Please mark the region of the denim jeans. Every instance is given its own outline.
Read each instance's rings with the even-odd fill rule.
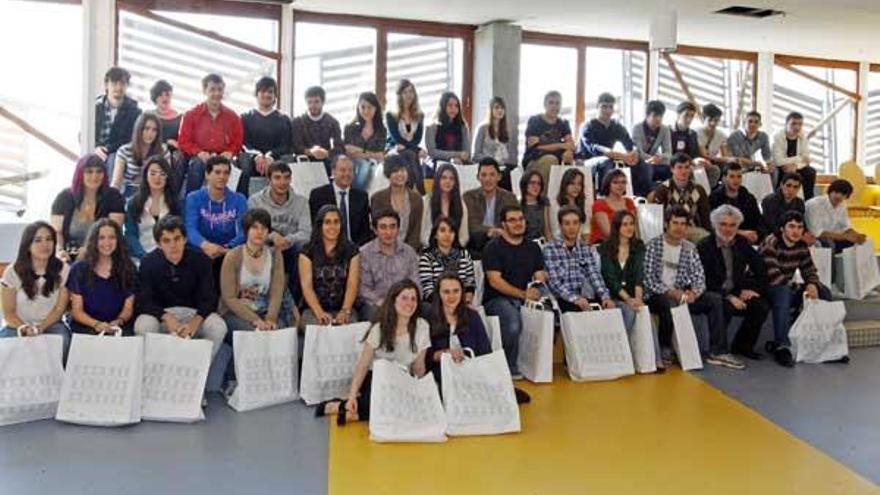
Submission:
[[[709,329],[709,346],[710,354],[715,355],[727,353],[729,347],[724,317],[723,299],[719,293],[705,292],[692,303],[688,305],[689,313],[694,316],[704,314],[708,317]],[[673,324],[671,309],[678,305],[678,301],[674,301],[664,294],[652,296],[648,302],[651,312],[658,315],[659,323],[659,336],[660,344],[664,347],[670,347],[672,342]]]
[[[772,287],[768,288],[768,298],[771,305],[774,334],[774,340],[777,345],[781,347],[790,347],[789,333],[793,315],[793,309],[795,314],[799,312],[803,302],[802,295],[804,290],[804,286],[794,287],[787,285]],[[831,296],[829,289],[820,284],[818,287],[819,298],[830,302]]]
[[[200,189],[204,182],[205,177],[206,165],[202,160],[197,157],[192,157],[189,161],[187,166],[185,182],[186,184],[185,193],[187,194],[193,191]]]
[[[63,362],[66,362],[68,352],[71,338],[71,333],[68,327],[62,322],[60,321],[43,330],[42,334],[57,335],[62,336]],[[9,338],[18,336],[17,329],[9,326],[0,327],[0,338]]]
[[[512,374],[518,374],[517,362],[518,354],[519,338],[522,331],[522,322],[520,310],[522,303],[521,299],[501,296],[497,296],[484,304],[487,315],[499,317],[502,337],[502,343],[509,367]]]
[[[353,160],[354,168],[354,177],[352,185],[353,188],[368,191],[369,189],[369,184],[372,178],[375,165],[375,160],[361,158]]]

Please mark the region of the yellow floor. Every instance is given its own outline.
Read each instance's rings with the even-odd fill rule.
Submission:
[[[878,487],[705,383],[678,370],[659,375],[633,377],[613,382],[576,384],[558,374],[553,385],[536,386],[520,382],[532,394],[533,403],[522,408],[523,433],[496,437],[451,438],[446,444],[414,445],[388,445],[369,442],[367,425],[362,423],[339,428],[330,426],[329,495],[410,494],[541,494],[736,495],[755,494],[879,494]]]

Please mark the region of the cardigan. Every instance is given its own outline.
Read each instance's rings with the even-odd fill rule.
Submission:
[[[224,257],[220,274],[220,293],[219,312],[222,316],[230,311],[236,316],[249,322],[253,322],[261,317],[247,304],[238,297],[240,289],[240,276],[243,262],[244,244],[229,251]],[[269,304],[265,319],[277,322],[283,293],[286,287],[285,271],[283,257],[281,250],[273,249],[267,246],[262,249],[267,249],[271,256],[272,268],[271,279],[269,291]]]
[[[609,291],[614,299],[621,300],[620,293],[623,289],[631,297],[635,297],[635,287],[644,287],[644,263],[645,249],[644,244],[634,248],[631,245],[629,256],[622,268],[617,258],[617,252],[608,253],[609,244],[605,242],[600,245],[597,250],[600,255],[600,265],[602,276]]]
[[[410,206],[410,210],[409,217],[404,236],[405,242],[417,252],[421,249],[421,224],[423,216],[423,202],[421,196],[411,189],[407,189]],[[377,192],[371,197],[371,209],[375,214],[387,210],[392,210],[391,193],[391,188],[390,186]],[[404,229],[403,224],[399,228]]]

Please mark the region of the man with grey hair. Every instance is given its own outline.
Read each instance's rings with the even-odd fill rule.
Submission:
[[[698,243],[697,248],[704,271],[706,283],[706,291],[720,294],[724,302],[724,319],[726,328],[733,316],[743,316],[743,321],[731,344],[731,353],[755,360],[761,359],[762,355],[753,350],[762,326],[769,312],[769,303],[760,295],[767,290],[766,268],[761,257],[750,245],[749,241],[737,233],[743,221],[743,213],[733,205],[723,204],[712,211],[710,217],[713,232]]]

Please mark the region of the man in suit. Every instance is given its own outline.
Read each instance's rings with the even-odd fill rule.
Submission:
[[[333,178],[331,183],[312,190],[309,199],[309,206],[314,226],[315,216],[322,206],[329,204],[335,204],[343,214],[343,230],[348,239],[356,245],[361,246],[369,242],[372,236],[370,226],[370,210],[368,192],[353,188],[354,169],[352,160],[345,155],[336,155],[333,160]]]
[[[481,186],[465,192],[462,197],[469,214],[467,220],[470,240],[467,247],[473,256],[479,257],[488,241],[500,236],[503,231],[500,220],[500,213],[503,207],[517,205],[518,202],[514,194],[498,187],[501,175],[500,166],[493,157],[485,157],[480,162],[478,168],[478,175]]]

